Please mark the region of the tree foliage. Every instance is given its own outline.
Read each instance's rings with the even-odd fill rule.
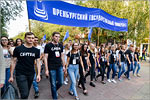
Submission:
[[[9,22],[11,19],[14,20],[16,19],[16,16],[21,16],[20,13],[23,9],[21,4],[22,2],[22,0],[1,0],[0,3],[0,10],[1,24],[1,28],[0,26],[2,35],[4,35],[8,36],[7,31],[8,29],[7,24],[9,24]]]

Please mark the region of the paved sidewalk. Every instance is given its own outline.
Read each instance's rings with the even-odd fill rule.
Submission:
[[[77,88],[77,91],[80,98],[80,100],[150,100],[150,63],[143,61],[141,64],[141,69],[140,71],[141,77],[136,77],[131,74],[131,80],[126,80],[128,79],[123,78],[123,82],[121,82],[117,81],[117,84],[112,83],[108,83],[108,82],[104,85],[100,83],[100,81],[101,77],[99,77],[98,81],[94,82],[96,83],[96,87],[95,88],[90,86],[89,83],[89,77],[88,77],[86,85],[87,88],[89,93],[88,92],[88,96],[84,96],[81,89]],[[41,82],[39,84],[40,95],[38,99],[49,99],[53,98],[51,96],[50,87],[48,79],[44,78],[46,77],[44,75],[43,78]],[[69,86],[70,85],[63,85],[61,89],[57,92],[59,92],[59,99],[62,100],[62,99],[67,100],[71,100],[75,99],[68,94]],[[34,99],[34,91],[32,86],[30,93],[29,99]]]

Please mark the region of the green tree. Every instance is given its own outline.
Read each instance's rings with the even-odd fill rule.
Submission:
[[[0,27],[2,36],[3,35],[8,36],[7,32],[8,26],[7,28],[7,24],[9,24],[9,22],[11,19],[14,20],[16,19],[16,16],[21,16],[20,13],[23,9],[23,8],[21,4],[22,4],[22,0],[11,0],[13,1],[9,0],[1,0],[0,3],[0,10],[1,14],[0,12],[1,22],[1,26]]]

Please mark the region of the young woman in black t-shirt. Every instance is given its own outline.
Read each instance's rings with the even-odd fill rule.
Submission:
[[[94,44],[91,43],[90,45],[90,49],[88,51],[88,57],[87,61],[88,63],[88,67],[89,71],[88,72],[85,76],[85,80],[87,76],[90,75],[91,78],[90,79],[91,82],[90,83],[91,86],[95,87],[95,84],[93,82],[95,71],[96,67],[96,63],[95,52],[95,48]]]
[[[106,56],[104,47],[101,47],[100,54],[98,56],[99,60],[98,64],[100,69],[101,74],[99,74],[95,77],[98,78],[100,76],[102,76],[101,82],[103,83],[101,84],[106,84],[106,82],[104,82],[104,77],[105,69],[106,65],[105,67],[106,61]],[[99,66],[99,64],[100,64],[100,65]]]
[[[87,60],[88,54],[87,50],[88,46],[85,44],[84,43],[81,47],[81,55],[84,67],[84,69],[83,69],[80,63],[79,66],[79,70],[80,78],[78,83],[78,87],[83,89],[83,94],[87,95],[87,91],[85,85],[85,79],[83,71],[85,70],[85,72],[88,66],[87,65]],[[81,86],[82,86],[82,87],[81,88]]]
[[[139,72],[140,68],[139,57],[139,49],[138,46],[135,50],[134,57],[134,64],[133,75],[135,73],[136,67],[137,65],[138,67],[138,68],[136,72],[137,77],[140,77]]]
[[[126,60],[125,53],[125,46],[123,45],[122,44],[121,49],[119,52],[119,66],[118,79],[120,81],[122,81],[121,77],[120,79],[121,75],[125,72],[125,58]]]
[[[107,75],[107,81],[110,82],[117,83],[114,78],[115,78],[117,68],[116,70],[116,64],[117,58],[115,50],[115,46],[113,45],[111,48],[111,49],[108,54],[107,59],[108,68]],[[113,71],[112,78],[112,80],[110,80],[109,75],[110,77],[110,73],[111,69]]]
[[[76,88],[76,82],[77,76],[79,72],[79,64],[80,62],[83,69],[83,73],[85,73],[82,60],[80,53],[78,52],[79,46],[79,44],[78,43],[74,43],[72,46],[72,48],[71,53],[70,51],[67,55],[67,59],[66,70],[68,66],[68,72],[71,82],[69,93],[69,94],[73,96],[74,95],[76,100],[80,100],[79,99]]]

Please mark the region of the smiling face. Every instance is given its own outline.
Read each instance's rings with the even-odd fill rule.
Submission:
[[[73,50],[78,50],[79,46],[78,43],[74,43],[73,47],[75,49]]]
[[[22,43],[22,42],[19,38],[16,42],[18,43],[16,43],[19,47]]]
[[[7,46],[8,44],[8,38],[4,37],[3,38],[2,36],[1,41],[2,46]]]

